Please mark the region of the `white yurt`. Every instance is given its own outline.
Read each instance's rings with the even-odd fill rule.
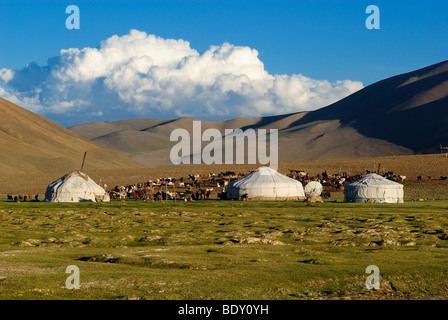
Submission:
[[[74,171],[69,173],[48,185],[45,196],[45,201],[56,202],[106,202],[110,201],[110,198],[103,188],[98,185],[89,177],[85,174],[79,171]]]
[[[403,185],[385,178],[374,173],[370,173],[355,181],[344,185],[344,202],[359,202],[364,203],[364,202],[387,203],[403,203],[404,192],[403,191]]]
[[[243,195],[247,194],[247,200],[294,200],[305,199],[304,190],[302,184],[298,181],[281,174],[274,170],[268,167],[260,167],[260,168],[248,175],[240,179],[232,181],[227,185],[227,199],[240,199]]]

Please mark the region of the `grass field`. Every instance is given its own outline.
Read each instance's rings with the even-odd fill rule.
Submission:
[[[415,299],[448,299],[448,201],[406,202],[402,204],[347,204],[333,200],[324,204],[312,205],[294,201],[286,202],[203,201],[191,203],[175,202],[125,202],[64,204],[50,203],[17,203],[0,201],[0,299]],[[81,287],[78,291],[65,288],[66,269],[70,265],[79,266]],[[364,286],[368,275],[364,271],[369,264],[380,268],[380,289],[370,291]]]

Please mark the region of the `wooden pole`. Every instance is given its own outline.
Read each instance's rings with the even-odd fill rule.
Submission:
[[[82,172],[85,162],[86,156],[87,151],[86,153],[85,151],[82,164],[80,172],[81,171]]]

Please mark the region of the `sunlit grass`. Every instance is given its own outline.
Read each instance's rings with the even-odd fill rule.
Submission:
[[[110,203],[83,203],[77,204],[0,202],[0,298],[7,299],[337,299],[448,298],[448,201],[409,201],[402,204],[347,204],[333,199],[328,203],[312,205],[296,202],[199,201],[193,203],[169,202],[114,201]],[[370,291],[365,288],[366,267],[373,264],[380,268],[381,288],[377,291]],[[81,290],[69,290],[65,288],[66,268],[70,265],[78,265],[81,273]]]

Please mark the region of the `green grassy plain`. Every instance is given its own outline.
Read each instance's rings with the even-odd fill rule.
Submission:
[[[444,299],[448,298],[448,201],[406,202],[402,204],[347,204],[332,200],[324,204],[306,204],[294,201],[286,202],[200,201],[194,203],[115,201],[108,203],[80,203],[76,204],[0,202],[0,299]],[[78,291],[65,288],[66,269],[70,265],[79,266],[81,287]],[[380,289],[370,291],[364,286],[368,275],[364,271],[369,264],[380,268]]]

